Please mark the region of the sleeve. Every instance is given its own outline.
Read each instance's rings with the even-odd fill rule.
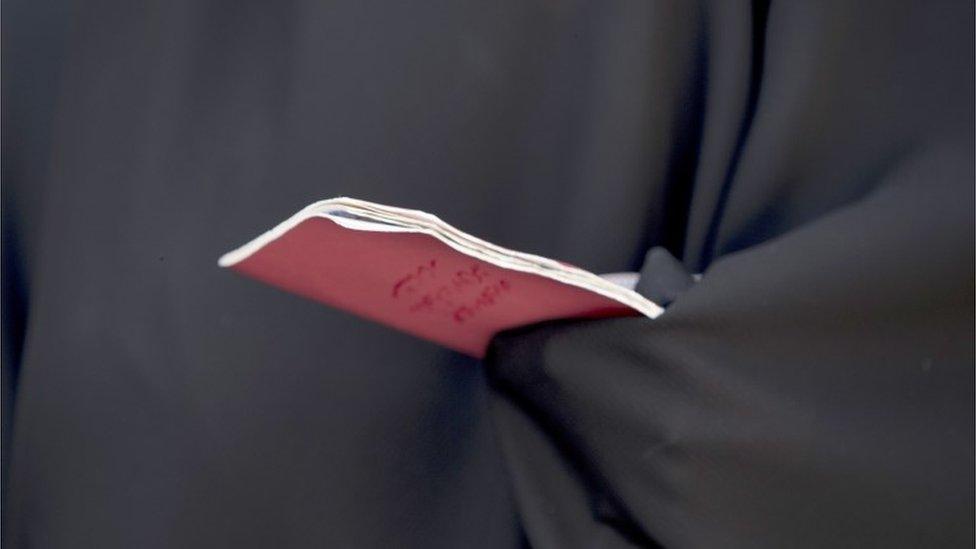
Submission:
[[[871,195],[763,244],[718,259],[658,320],[624,319],[552,323],[502,334],[495,339],[487,361],[495,422],[528,540],[537,547],[612,547],[636,545],[678,547],[973,546],[974,527],[974,250],[972,142],[932,148],[896,163]]]

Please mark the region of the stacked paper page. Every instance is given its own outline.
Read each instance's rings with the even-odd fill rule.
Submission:
[[[372,319],[476,357],[482,357],[492,336],[499,331],[546,320],[565,318],[595,318],[641,314],[654,319],[663,309],[630,289],[582,269],[544,257],[506,249],[463,232],[428,213],[349,198],[336,198],[311,204],[261,236],[220,258],[219,264],[293,292]]]

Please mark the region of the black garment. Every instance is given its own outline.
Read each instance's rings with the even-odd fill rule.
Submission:
[[[791,3],[754,6],[751,18],[706,17],[715,33],[705,43],[705,113],[683,257],[686,266],[706,269],[703,279],[680,296],[661,318],[565,323],[515,331],[497,338],[487,363],[494,391],[493,407],[528,540],[540,547],[660,545],[671,547],[758,547],[973,546],[974,524],[973,110],[972,4],[881,5],[855,2],[812,7]],[[723,93],[740,89],[736,102]]]
[[[761,547],[970,546],[973,535],[973,356],[971,202],[961,203],[967,188],[945,182],[966,177],[968,152],[955,158],[934,156],[894,172],[883,190],[855,205],[749,251],[716,261],[703,278],[655,321],[637,319],[559,324],[509,333],[497,339],[487,361],[497,394],[493,404],[529,540],[540,547],[591,547],[655,541],[669,547]],[[942,171],[952,165],[962,166],[956,173]]]
[[[660,247],[653,247],[646,255],[635,286],[635,291],[659,305],[664,306],[670,305],[676,298],[686,292],[695,283],[695,275],[688,273],[684,266],[665,249]]]
[[[5,440],[4,540],[13,547],[397,546],[474,547],[660,544],[671,546],[973,545],[973,8],[970,2],[436,2],[221,2],[209,1],[43,3],[10,0],[3,23],[3,301]],[[499,337],[486,369],[450,351],[216,269],[216,256],[310,201],[338,194],[424,209],[485,238],[603,272],[639,269],[646,250],[661,245],[702,277],[656,322],[634,319],[558,324]]]

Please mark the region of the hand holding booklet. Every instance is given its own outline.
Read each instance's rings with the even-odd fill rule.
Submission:
[[[336,198],[311,204],[267,232],[220,258],[219,265],[303,296],[365,317],[477,358],[483,357],[491,338],[500,331],[548,320],[574,318],[598,318],[644,315],[653,319],[663,312],[661,307],[628,288],[582,269],[547,258],[503,248],[460,231],[431,214],[349,198]]]

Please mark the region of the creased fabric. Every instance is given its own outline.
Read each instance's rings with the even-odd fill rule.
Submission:
[[[529,541],[539,547],[610,547],[659,544],[666,547],[866,547],[969,546],[973,544],[974,268],[972,100],[971,6],[958,3],[880,5],[775,3],[748,8],[712,5],[705,18],[715,29],[705,45],[705,109],[682,259],[687,267],[705,271],[702,280],[678,295],[661,318],[557,323],[510,332],[497,338],[487,361],[495,420]]]

